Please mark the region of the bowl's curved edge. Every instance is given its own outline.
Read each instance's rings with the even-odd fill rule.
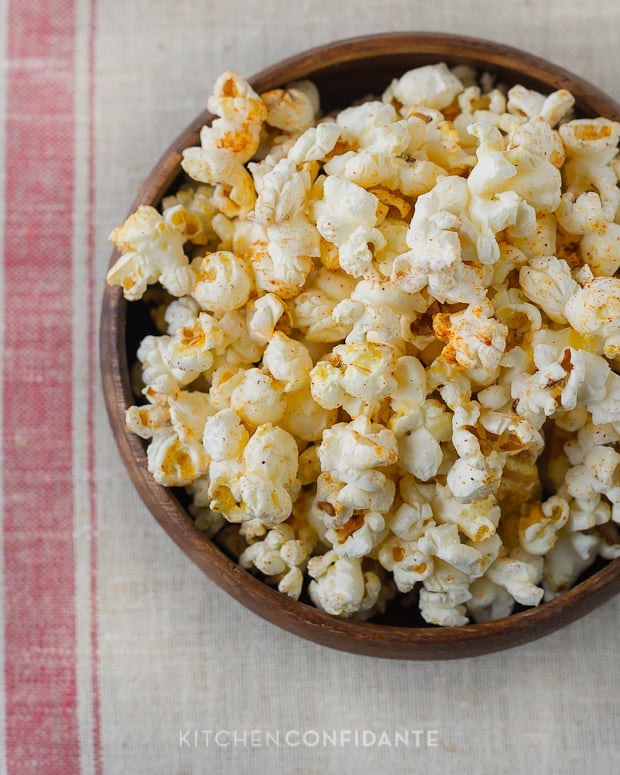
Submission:
[[[329,647],[363,655],[401,659],[449,659],[478,656],[512,647],[541,637],[579,618],[620,592],[620,560],[615,560],[561,596],[539,606],[495,622],[455,628],[420,627],[416,628],[395,627],[337,618],[281,594],[236,565],[213,542],[201,535],[171,492],[156,483],[146,469],[146,452],[140,439],[127,431],[124,420],[125,409],[133,403],[125,345],[126,303],[119,288],[106,286],[103,296],[100,330],[100,359],[105,405],[119,451],[139,495],[168,535],[214,582],[259,616],[295,634]],[[341,41],[300,53],[264,70],[249,80],[260,91],[308,76],[309,71],[320,65],[322,72],[358,58],[361,52],[371,59],[385,57],[384,44],[389,43],[389,58],[405,56],[420,50],[428,61],[437,57],[474,64],[483,58],[487,65],[499,70],[512,68],[517,59],[529,79],[549,88],[560,86],[569,90],[587,110],[620,120],[620,105],[583,79],[551,63],[508,46],[463,36],[421,32],[417,33],[386,33]],[[200,128],[213,117],[205,110],[175,138],[142,186],[129,212],[144,203],[157,203],[179,175],[182,149],[199,142]],[[114,250],[110,265],[119,257]]]

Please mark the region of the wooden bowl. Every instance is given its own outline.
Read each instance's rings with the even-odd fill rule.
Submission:
[[[475,656],[500,650],[541,637],[577,619],[612,597],[620,590],[620,558],[594,570],[570,590],[550,601],[494,622],[446,628],[425,625],[403,626],[397,614],[366,622],[336,618],[306,604],[288,598],[238,566],[221,549],[199,532],[175,492],[157,485],[147,469],[144,441],[126,430],[124,418],[126,408],[136,402],[130,386],[129,365],[134,362],[137,343],[145,333],[146,307],[139,302],[126,303],[119,287],[105,287],[101,321],[101,362],[105,399],[111,424],[123,461],[140,496],[165,531],[210,578],[248,608],[268,620],[300,636],[337,649],[379,657],[409,659],[444,659]],[[503,45],[467,37],[429,33],[392,33],[355,38],[312,49],[273,65],[249,80],[257,92],[262,92],[301,78],[311,78],[320,90],[323,110],[346,107],[356,98],[382,91],[393,79],[412,67],[443,61],[451,65],[462,63],[494,72],[507,84],[519,83],[547,92],[564,87],[574,94],[579,112],[585,116],[602,115],[620,121],[620,106],[604,93],[580,78],[540,58]],[[213,117],[204,111],[178,136],[149,175],[130,210],[141,204],[158,205],[180,175],[181,150],[199,143],[199,129]]]

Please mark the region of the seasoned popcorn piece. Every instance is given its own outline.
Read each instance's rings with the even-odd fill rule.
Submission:
[[[307,349],[301,342],[291,339],[281,332],[275,332],[268,344],[263,354],[263,365],[274,379],[282,383],[282,390],[286,393],[297,391],[309,383],[310,372],[313,367],[312,359]]]
[[[620,203],[620,192],[617,175],[612,165],[617,156],[617,149],[620,136],[620,123],[599,117],[594,119],[579,119],[565,123],[558,130],[567,155],[567,160],[563,170],[567,186],[567,194],[577,197],[584,192],[595,190],[600,200],[605,220],[613,223]]]
[[[383,101],[388,103],[394,101],[405,107],[418,106],[425,106],[439,110],[447,108],[464,88],[462,82],[450,71],[445,63],[434,65],[428,65],[410,70],[398,79],[394,79],[383,95]]]
[[[270,528],[290,517],[293,501],[299,491],[299,482],[296,477],[298,466],[298,448],[292,436],[282,429],[265,422],[259,426],[249,440],[243,451],[243,459],[245,470],[240,481],[239,488],[243,502],[250,515],[258,519]]]
[[[148,468],[157,482],[162,485],[171,487],[188,485],[208,471],[209,459],[200,443],[183,443],[173,430],[156,433],[153,437],[147,449],[147,462]]]
[[[384,568],[392,573],[398,590],[404,593],[410,592],[418,581],[422,581],[432,574],[434,570],[434,561],[432,557],[421,550],[417,541],[404,540],[393,534],[385,539],[379,548],[378,555],[379,562]]]
[[[470,577],[477,577],[483,574],[481,553],[471,546],[461,543],[457,526],[453,524],[444,524],[428,528],[418,541],[418,545],[421,551],[430,556],[437,557]]]
[[[360,558],[340,558],[333,549],[322,556],[313,557],[308,564],[308,572],[312,579],[308,590],[313,603],[319,608],[331,614],[348,617],[355,613],[370,609],[377,603],[381,590],[381,581],[376,573],[363,571]]]
[[[313,203],[313,212],[318,230],[322,237],[338,247],[340,268],[354,277],[360,277],[371,263],[373,256],[370,244],[379,249],[385,245],[385,238],[376,227],[378,201],[376,197],[345,178],[331,175],[324,182],[323,199]]]
[[[221,313],[242,307],[248,300],[253,285],[251,272],[246,261],[242,258],[229,251],[218,251],[197,259],[192,263],[196,274],[196,282],[191,294],[204,310]]]
[[[520,270],[519,281],[525,295],[545,312],[551,320],[557,323],[566,323],[565,307],[570,298],[575,295],[579,288],[578,283],[573,279],[568,265],[565,260],[552,256],[531,258],[529,264]]]
[[[440,444],[451,439],[451,417],[436,400],[431,399],[427,400],[426,374],[420,361],[412,356],[404,356],[398,359],[396,370],[396,388],[391,392],[390,402],[394,413],[389,421],[389,427],[393,430],[398,442],[399,458],[399,467],[423,481],[427,481],[436,475],[443,458],[443,454]]]
[[[210,186],[200,185],[196,187],[186,186],[181,188],[173,195],[166,196],[162,201],[162,211],[165,217],[169,212],[173,214],[173,221],[178,222],[189,242],[193,245],[216,246],[220,238],[213,227],[213,220],[217,215],[219,211],[213,200],[214,189]]]
[[[277,330],[282,330],[286,335],[291,332],[292,326],[290,313],[285,302],[274,293],[268,293],[254,300],[250,301],[247,306],[248,324],[248,331],[251,338],[260,344],[266,345]]]
[[[224,340],[224,334],[217,321],[210,315],[206,313],[200,313],[191,326],[184,326],[178,329],[169,341],[166,354],[166,361],[172,370],[179,370],[193,372],[203,372],[209,369],[214,359],[214,351],[219,351],[223,348]]]
[[[384,513],[391,507],[395,492],[394,482],[384,473],[377,469],[393,464],[397,458],[396,440],[392,432],[379,424],[371,423],[366,417],[362,416],[349,423],[339,423],[325,430],[318,454],[323,472],[317,482],[317,495],[330,521],[335,527],[342,527],[356,512],[369,510]]]
[[[501,515],[501,510],[495,497],[490,495],[468,503],[462,503],[453,496],[447,487],[437,485],[436,494],[432,501],[433,511],[439,523],[451,523],[456,525],[459,531],[472,541],[482,541],[496,534]]]
[[[500,484],[506,454],[491,448],[483,450],[476,425],[480,416],[480,405],[473,400],[468,406],[456,407],[453,416],[453,436],[452,441],[458,456],[448,472],[447,477],[448,487],[457,500],[466,503],[484,498],[496,492]]]
[[[281,418],[285,409],[285,397],[281,389],[281,385],[266,371],[258,368],[251,368],[243,372],[240,382],[235,386],[230,395],[230,405],[248,425],[255,427],[267,423],[277,423]]]
[[[168,213],[167,217],[160,215],[155,208],[148,206],[140,206],[122,225],[113,230],[109,238],[122,254],[108,272],[106,279],[109,284],[122,287],[125,298],[129,300],[138,300],[142,297],[148,285],[159,281],[161,285],[173,295],[178,297],[186,295],[192,290],[195,279],[183,249],[187,237],[182,224],[176,223],[172,213]]]
[[[556,542],[558,533],[567,523],[569,516],[569,505],[565,500],[557,496],[552,496],[543,503],[529,503],[524,505],[523,512],[519,521],[519,538],[522,548],[529,553],[535,555],[545,555]]]
[[[308,523],[293,516],[286,521],[270,529],[262,539],[251,544],[245,549],[239,558],[240,565],[245,568],[254,567],[266,576],[278,577],[278,590],[297,600],[301,594],[303,583],[303,572],[317,542],[317,535]]]
[[[557,541],[544,558],[544,571],[543,576],[544,600],[550,600],[571,587],[583,571],[592,564],[597,554],[600,540],[597,536],[581,532],[569,532],[565,529],[559,532]]]
[[[351,329],[351,324],[343,322],[339,323],[334,320],[332,313],[338,302],[348,298],[355,287],[356,282],[352,277],[341,271],[335,271],[322,267],[310,274],[305,290],[292,300],[291,305],[295,327],[302,331],[307,340],[314,342],[337,342],[343,340]]]
[[[209,110],[219,116],[211,125],[202,127],[200,136],[201,146],[183,150],[182,167],[196,181],[216,185],[214,200],[220,210],[230,217],[245,216],[252,210],[256,198],[252,178],[243,165],[252,158],[258,149],[262,125],[267,116],[267,107],[246,81],[236,74],[227,71],[216,82],[213,95],[208,102]]]
[[[470,305],[461,312],[452,314],[438,313],[433,317],[433,328],[438,338],[449,343],[444,348],[440,357],[456,364],[457,368],[482,370],[492,373],[499,366],[501,358],[506,346],[507,327],[495,319],[493,305],[486,299],[479,305]]]
[[[385,523],[385,519],[381,513],[371,510],[361,514],[355,514],[343,525],[336,527],[329,527],[325,533],[325,537],[331,544],[340,557],[362,558],[372,553],[388,532]]]
[[[516,601],[505,588],[494,583],[484,576],[474,580],[470,586],[471,597],[466,603],[467,613],[478,623],[483,623],[500,619],[509,616],[512,612]]]
[[[595,276],[613,276],[620,267],[620,224],[612,223],[607,223],[600,229],[584,234],[579,244],[579,248],[582,261],[589,265]]]
[[[568,321],[573,328],[584,336],[592,335],[600,338],[604,355],[609,358],[614,358],[620,355],[620,278],[604,277],[597,277],[576,292],[566,301],[565,312]]]
[[[266,121],[269,125],[286,132],[293,134],[298,134],[310,128],[314,122],[319,109],[319,97],[317,89],[312,82],[306,80],[289,84],[285,89],[275,89],[261,93],[260,97],[265,104],[267,109]]]
[[[398,352],[392,345],[367,341],[363,343],[336,345],[327,359],[319,361],[310,372],[311,390],[315,401],[328,410],[342,407],[353,417],[366,416],[371,417],[377,412],[384,398],[388,396],[396,386],[395,376]]]
[[[510,556],[499,556],[493,563],[486,573],[486,578],[507,590],[517,603],[526,606],[537,605],[542,599],[544,592],[542,588],[537,585],[541,582],[543,575],[543,560],[522,550],[513,549]]]

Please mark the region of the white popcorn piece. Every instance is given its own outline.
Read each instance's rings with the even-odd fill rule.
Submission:
[[[504,587],[517,603],[526,606],[538,605],[545,591],[537,585],[542,579],[542,570],[530,562],[510,557],[502,557],[497,558],[486,573],[486,578],[497,585]]]
[[[200,137],[201,146],[183,150],[182,167],[196,181],[216,185],[214,200],[222,212],[229,217],[245,216],[252,210],[256,198],[251,176],[243,166],[257,152],[262,125],[267,115],[267,107],[246,81],[236,74],[227,71],[216,82],[213,95],[208,102],[209,110],[220,117],[202,128]]]
[[[408,541],[394,535],[384,540],[378,551],[378,558],[381,565],[393,574],[394,580],[398,590],[405,593],[410,592],[418,581],[422,581],[432,574],[434,570],[434,563],[433,558],[422,551],[416,541]]]
[[[394,79],[382,97],[386,103],[395,100],[402,105],[408,107],[420,105],[442,110],[449,106],[455,98],[464,88],[462,83],[448,68],[444,62],[436,65],[429,65],[410,70],[398,79]]]
[[[194,284],[194,276],[182,247],[187,239],[183,229],[177,226],[170,214],[166,217],[161,215],[152,207],[142,205],[120,226],[113,230],[109,238],[122,254],[107,273],[106,279],[109,284],[121,286],[126,300],[138,300],[142,297],[148,285],[158,282],[174,296],[180,297],[189,294]]]
[[[311,393],[309,384],[307,382],[299,389],[285,394],[285,403],[284,412],[278,423],[283,428],[292,435],[304,442],[311,442],[320,441],[324,430],[332,426],[338,421],[338,409],[327,409],[318,404],[314,399]]]
[[[519,541],[524,550],[533,555],[545,555],[556,542],[558,533],[568,523],[569,513],[569,506],[565,499],[558,496],[552,496],[542,503],[529,503],[524,505],[524,510],[519,521]]]
[[[443,458],[443,454],[440,443],[450,440],[451,434],[451,417],[436,400],[426,400],[426,376],[423,365],[414,356],[404,356],[398,359],[396,370],[396,388],[391,392],[390,402],[394,413],[389,422],[389,427],[393,430],[398,442],[399,458],[399,466],[422,481],[427,481],[436,475]]]
[[[376,413],[382,401],[389,395],[396,385],[395,376],[398,352],[393,346],[383,343],[365,342],[367,343],[344,344],[335,346],[327,359],[319,361],[310,372],[311,390],[313,397],[318,404],[327,409],[342,407],[353,417],[364,415],[369,417]]]
[[[319,98],[317,89],[312,82],[307,80],[299,82],[292,83],[283,89],[274,89],[260,94],[261,98],[267,109],[266,121],[269,125],[286,132],[294,134],[298,134],[308,129],[314,122],[319,106]]]
[[[599,545],[599,540],[595,535],[579,532],[568,533],[566,529],[561,531],[555,544],[545,556],[543,583],[545,600],[552,599],[572,586],[582,572],[591,565],[596,556]]]
[[[282,390],[287,393],[299,390],[309,382],[309,377],[313,364],[312,359],[306,347],[300,342],[291,339],[281,332],[275,332],[268,344],[263,355],[263,365],[269,372],[274,379],[282,383]]]
[[[427,529],[417,542],[420,549],[423,553],[440,559],[472,578],[482,575],[482,558],[481,553],[471,546],[461,543],[457,526],[453,524],[442,524]]]
[[[247,304],[248,322],[248,331],[251,338],[262,345],[266,345],[272,337],[277,329],[289,334],[292,328],[291,318],[286,303],[275,294],[267,293]]]
[[[385,536],[387,532],[383,515],[374,511],[369,511],[358,516],[354,515],[343,525],[336,527],[329,527],[325,533],[325,537],[331,544],[340,557],[361,558],[369,555]]]
[[[595,276],[613,276],[620,267],[620,224],[608,223],[598,230],[584,234],[579,245],[581,258],[591,269]]]
[[[381,589],[381,581],[375,573],[363,571],[360,558],[340,558],[335,551],[329,551],[326,555],[311,558],[308,564],[308,572],[312,579],[308,590],[313,603],[319,608],[331,614],[348,617],[355,613],[371,609],[377,602]]]
[[[341,111],[336,117],[336,121],[340,129],[340,138],[343,143],[359,149],[363,149],[370,153],[383,154],[391,156],[399,156],[407,149],[411,141],[410,133],[406,121],[399,121],[396,111],[392,105],[376,101],[368,101]]]
[[[564,346],[561,342],[534,344],[534,361],[537,371],[531,375],[518,374],[512,381],[511,394],[516,403],[516,411],[537,428],[541,427],[545,417],[553,416],[557,410],[571,411],[581,402],[594,409],[605,397],[606,385],[610,372],[609,367],[604,359],[585,350]]]
[[[566,303],[579,291],[579,286],[572,277],[569,267],[565,260],[551,256],[546,257],[538,257],[530,259],[529,264],[521,269],[519,275],[519,281],[525,295],[533,302],[543,309],[550,319],[557,323],[566,323],[565,310]]]
[[[343,340],[351,329],[350,323],[337,323],[334,319],[332,313],[338,302],[349,297],[355,286],[355,280],[344,272],[330,270],[323,267],[310,274],[305,290],[292,300],[291,305],[295,326],[301,330],[308,341],[315,342],[337,342]]]
[[[298,447],[293,437],[281,428],[265,423],[258,427],[245,446],[243,452],[244,472],[240,478],[239,489],[244,506],[251,517],[259,519],[266,526],[271,527],[286,520],[291,514],[293,499],[297,494],[300,482],[296,479],[298,464]]]
[[[354,277],[360,277],[369,266],[373,257],[369,244],[381,249],[384,245],[385,239],[379,230],[375,228],[377,223],[377,197],[343,177],[331,175],[325,179],[323,191],[324,199],[314,202],[313,210],[317,228],[323,238],[337,246],[339,250],[339,262],[342,269]]]
[[[499,322],[494,316],[494,310],[491,302],[486,299],[481,304],[468,306],[464,311],[452,314],[438,313],[433,317],[433,327],[438,339],[449,342],[444,348],[440,357],[456,364],[457,368],[467,369],[481,369],[487,372],[492,372],[499,366],[502,355],[506,347],[507,326]]]
[[[279,524],[269,530],[262,539],[251,544],[243,552],[239,558],[239,564],[245,568],[254,567],[266,576],[279,576],[278,590],[297,600],[301,594],[303,583],[303,572],[317,541],[316,533],[308,523],[292,517],[287,522]]]
[[[505,588],[494,583],[485,577],[481,577],[474,580],[470,586],[471,597],[466,603],[466,609],[475,622],[482,623],[498,620],[508,616],[512,613],[515,602],[513,597]]]
[[[256,427],[265,423],[277,423],[281,418],[285,409],[285,397],[281,390],[279,385],[270,374],[260,368],[251,368],[243,372],[240,382],[235,386],[230,395],[230,406],[248,425]]]
[[[396,462],[397,456],[397,443],[392,432],[379,424],[371,423],[366,417],[362,416],[349,423],[339,423],[325,430],[318,452],[322,473],[317,482],[317,496],[325,511],[336,527],[342,526],[358,511],[377,511],[384,514],[390,508],[395,494],[395,483],[378,469]]]
[[[249,433],[237,414],[231,409],[224,409],[212,415],[205,423],[202,440],[205,449],[213,461],[221,461],[239,458],[242,453],[249,438]]]
[[[337,123],[330,121],[326,121],[319,124],[315,127],[310,127],[298,138],[288,153],[288,158],[299,164],[310,161],[316,161],[325,159],[334,148],[340,136],[341,130]]]
[[[204,310],[221,313],[242,307],[248,300],[253,285],[251,273],[246,261],[242,258],[229,251],[218,251],[197,259],[192,263],[196,273],[196,283],[192,291],[192,296]]]
[[[167,325],[166,333],[172,337],[181,328],[193,326],[195,320],[200,312],[200,308],[197,302],[190,296],[184,296],[170,302],[165,311],[164,319]]]
[[[613,223],[620,201],[620,190],[617,184],[617,176],[612,166],[617,154],[617,149],[620,136],[620,123],[601,117],[591,119],[579,119],[565,123],[558,129],[567,155],[564,171],[568,192],[576,196],[593,188],[598,193],[606,220]]]
[[[297,164],[289,158],[284,158],[276,164],[274,168],[263,177],[261,183],[261,191],[255,205],[254,216],[257,222],[261,224],[279,223],[299,213],[304,207],[312,182],[308,169],[304,168],[298,169]]]
[[[620,355],[620,278],[604,277],[597,277],[582,288],[576,291],[566,303],[565,313],[569,323],[575,330],[584,335],[596,336],[601,339],[603,352],[607,358],[614,358]]]

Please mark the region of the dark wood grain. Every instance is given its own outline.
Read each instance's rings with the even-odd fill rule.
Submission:
[[[106,287],[102,304],[100,336],[100,356],[105,403],[122,460],[141,498],[168,535],[211,579],[250,610],[292,633],[329,647],[365,655],[402,659],[450,659],[476,656],[516,646],[545,635],[588,613],[620,591],[620,560],[611,562],[554,600],[495,622],[447,628],[425,626],[407,627],[339,619],[282,595],[236,565],[212,542],[195,529],[192,519],[171,490],[158,486],[147,469],[145,447],[141,439],[127,431],[124,420],[125,409],[135,402],[130,385],[128,362],[136,357],[127,347],[127,305],[118,287]],[[492,72],[509,84],[518,82],[547,92],[564,87],[574,94],[581,115],[604,115],[620,122],[620,106],[611,98],[576,75],[532,55],[493,42],[436,33],[394,33],[352,39],[313,49],[282,61],[249,79],[257,91],[264,91],[301,78],[312,78],[320,89],[324,110],[347,106],[354,99],[370,93],[380,93],[391,80],[414,66],[443,61],[451,65],[463,63]],[[181,150],[199,142],[199,130],[213,118],[206,112],[198,116],[169,147],[143,185],[131,208],[132,212],[140,203],[157,205],[179,177]]]

